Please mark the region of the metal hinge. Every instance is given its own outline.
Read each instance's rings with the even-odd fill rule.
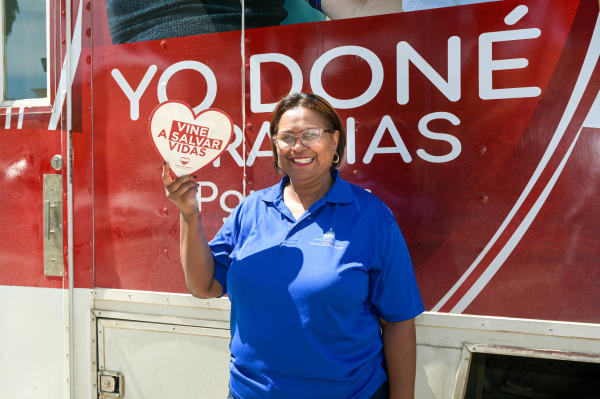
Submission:
[[[98,393],[101,397],[110,398],[122,398],[124,395],[124,378],[122,373],[118,372],[102,371],[98,371]]]

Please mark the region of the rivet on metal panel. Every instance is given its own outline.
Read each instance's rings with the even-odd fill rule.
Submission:
[[[86,6],[86,10],[90,11],[91,9],[91,2],[87,2]]]
[[[88,38],[91,37],[91,28],[88,28],[86,31],[86,35]]]
[[[173,327],[172,330],[175,330],[175,327]]]
[[[91,87],[91,81],[89,80],[88,79],[85,83],[86,87],[89,88]]]
[[[96,386],[96,384],[93,384],[94,389]]]
[[[132,299],[130,294],[129,296],[128,294],[129,299]]]
[[[66,10],[64,9],[62,9],[61,14],[64,18],[66,15]]]
[[[63,45],[66,44],[66,39],[64,38],[63,37],[61,41]]]
[[[481,325],[483,326],[484,324],[482,321]]]
[[[89,66],[91,64],[92,58],[91,60],[91,55],[88,55],[86,58],[86,62]]]
[[[163,207],[162,209],[162,213],[166,215],[168,215],[168,209],[167,207]]]
[[[98,315],[101,315],[101,312],[98,312]]]
[[[168,249],[164,249],[163,252],[164,255],[167,255],[168,253]]]
[[[91,194],[92,194],[92,188],[88,188],[88,193]]]
[[[86,111],[88,115],[91,115],[91,107],[88,107]]]
[[[489,199],[487,195],[481,195],[483,196],[479,197],[480,202],[485,203],[487,203]]]
[[[167,45],[166,40],[161,40],[160,44],[162,48],[163,47],[165,49],[167,49]]]
[[[94,364],[92,365],[95,365],[95,361],[91,362]],[[94,342],[93,339],[92,342]]]
[[[473,351],[476,351],[476,348],[473,348]]]
[[[95,318],[91,317],[93,318],[90,320],[95,321]]]
[[[466,360],[468,360],[468,357],[463,358]]]
[[[553,331],[552,327],[551,329],[550,327],[549,331]]]
[[[482,145],[479,148],[478,152],[481,154],[487,153],[486,152],[487,150],[486,146]]]

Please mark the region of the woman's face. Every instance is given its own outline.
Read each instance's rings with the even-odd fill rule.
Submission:
[[[285,150],[277,149],[280,166],[289,177],[293,184],[308,183],[322,179],[330,174],[330,168],[336,151],[340,133],[336,131],[332,133],[322,132],[320,141],[316,146],[308,147],[304,146],[298,136],[292,148]],[[308,129],[329,129],[322,117],[316,111],[300,107],[286,111],[281,117],[277,134],[290,133],[297,135]]]

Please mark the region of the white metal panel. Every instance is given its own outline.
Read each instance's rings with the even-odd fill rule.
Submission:
[[[64,387],[68,375],[64,375],[65,363],[63,348],[64,336],[69,333],[64,329],[63,310],[63,289],[10,286],[0,286],[0,384],[2,398],[61,399],[65,396]]]
[[[164,316],[190,319],[223,321],[228,324],[231,304],[228,298],[202,299],[193,297],[189,294],[182,294],[127,290],[108,289],[96,288],[94,292],[94,308],[98,310],[104,310],[137,314]]]
[[[518,356],[569,358],[576,361],[595,361],[600,353],[600,325],[596,324],[517,319],[481,316],[459,315],[427,312],[416,318],[418,348],[416,394],[416,399],[461,399],[468,376],[471,353],[468,348],[484,348],[491,353],[501,353],[501,348],[496,351],[493,347],[507,347]],[[107,289],[94,289],[94,313],[99,319],[104,318],[134,320],[166,325],[187,326],[191,328],[204,327],[199,330],[226,329],[229,318],[230,301],[226,298],[206,300],[191,297],[191,295]],[[209,356],[200,361],[210,366],[215,363]],[[169,353],[165,353],[166,362],[170,362]],[[227,373],[223,373],[223,380],[227,379]]]
[[[223,399],[227,397],[229,377],[229,363],[230,355],[229,348],[230,336],[228,330],[105,319],[98,319],[98,365],[101,370],[122,372],[124,376],[125,397],[129,399],[184,399],[188,398]]]
[[[72,323],[74,331],[74,351],[73,355],[74,365],[74,398],[90,398],[92,394],[92,386],[90,382],[93,374],[95,378],[96,365],[93,365],[94,371],[92,373],[91,354],[91,345],[96,345],[96,343],[90,341],[93,339],[92,335],[90,311],[93,305],[93,289],[75,288],[73,300],[74,304],[74,317]]]
[[[418,357],[417,362],[417,371],[415,384],[417,393],[416,397],[420,399],[434,399],[451,398],[453,393],[457,370],[461,356],[461,350],[454,348],[443,348],[424,345],[419,345],[417,348]]]
[[[470,367],[471,354],[479,352],[485,353],[508,354],[517,356],[590,362],[600,362],[600,326],[586,323],[571,323],[478,316],[440,314],[427,312],[416,318],[417,332],[417,366],[416,399],[462,399]]]

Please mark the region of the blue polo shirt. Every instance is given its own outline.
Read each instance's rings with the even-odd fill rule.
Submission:
[[[250,195],[232,213],[210,244],[215,260],[215,277],[231,300],[231,337],[230,389],[238,399],[332,399],[368,399],[387,378],[381,365],[383,360],[382,341],[378,317],[393,322],[411,319],[424,311],[406,244],[392,213],[382,201],[368,192],[343,180],[333,171],[334,184],[327,194],[308,209],[297,221],[283,201],[282,190],[289,178],[284,178],[280,184]]]

